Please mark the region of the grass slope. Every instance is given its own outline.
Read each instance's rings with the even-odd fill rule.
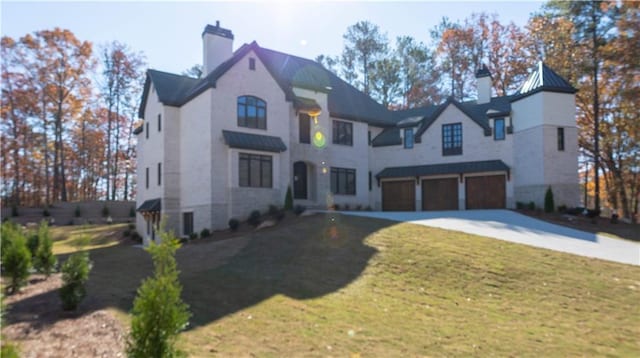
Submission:
[[[353,354],[365,356],[456,356],[460,355],[533,356],[640,356],[640,268],[560,253],[444,230],[363,218],[334,215],[316,215],[287,226],[221,242],[186,245],[177,253],[184,297],[194,315],[190,326],[182,335],[181,346],[192,356],[305,356],[347,356]],[[128,311],[140,280],[150,273],[150,260],[144,251],[123,245],[92,250],[93,270],[89,283],[90,305],[115,307],[124,312]]]

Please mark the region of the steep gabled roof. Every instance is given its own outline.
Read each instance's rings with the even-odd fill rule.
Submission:
[[[328,109],[331,116],[368,123],[381,126],[392,126],[391,113],[386,108],[344,81],[315,61],[263,48],[254,41],[250,44],[245,44],[235,51],[231,58],[221,64],[209,74],[202,79],[198,79],[151,70],[147,73],[147,82],[151,81],[158,90],[161,102],[166,105],[180,106],[186,103],[209,88],[215,87],[218,79],[223,75],[247,54],[251,51],[255,53],[284,92],[287,99],[292,102],[295,98],[292,88],[296,87],[328,93]],[[140,108],[139,115],[143,118],[148,90],[143,93],[143,102]],[[149,87],[146,82],[145,88]]]
[[[262,61],[279,84],[285,89],[285,93],[293,87],[303,88],[328,93],[328,108],[331,116],[346,119],[365,122],[373,125],[386,126],[393,125],[390,112],[386,108],[344,81],[315,61],[310,60],[263,48],[258,48],[257,53]]]
[[[139,110],[139,117],[144,119],[144,110],[151,86],[152,83],[158,95],[159,101],[165,105],[174,106],[178,106],[183,105],[185,94],[198,83],[199,80],[191,77],[180,75],[149,69],[147,72],[142,97],[142,101]]]
[[[542,91],[564,93],[568,93],[572,94],[578,91],[570,84],[570,83],[542,62],[539,62],[535,70],[531,73],[527,79],[520,87],[515,94],[512,99],[514,101],[519,99]]]

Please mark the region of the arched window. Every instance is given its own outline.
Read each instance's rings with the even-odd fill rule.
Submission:
[[[266,103],[262,100],[253,96],[240,96],[237,100],[237,106],[238,126],[243,127],[262,129],[266,129]]]

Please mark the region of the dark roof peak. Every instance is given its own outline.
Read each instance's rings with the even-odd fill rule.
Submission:
[[[476,75],[475,74],[476,79],[486,77],[491,77],[491,74],[489,70],[485,64],[481,64],[483,65],[477,70]]]
[[[215,26],[208,24],[205,28],[202,34],[203,37],[206,34],[210,34],[215,35],[233,40],[234,36],[231,30],[220,27],[220,22],[216,20],[216,24]]]
[[[515,95],[519,98],[542,91],[565,93],[569,93],[573,94],[577,91],[569,82],[541,61],[540,61],[527,79],[517,91]]]

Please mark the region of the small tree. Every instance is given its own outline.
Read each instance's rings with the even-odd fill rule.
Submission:
[[[284,207],[285,210],[292,210],[293,208],[293,200],[291,188],[289,185],[286,192]]]
[[[46,222],[42,221],[38,230],[38,244],[37,249],[33,258],[33,267],[39,272],[45,274],[48,279],[57,262],[56,258],[52,251],[52,241],[48,226]]]
[[[553,212],[555,207],[553,193],[551,187],[548,187],[548,188],[545,195],[544,205],[544,209],[546,213],[550,213]]]
[[[2,275],[9,277],[9,282],[7,286],[7,292],[12,293],[16,292],[25,284],[29,274],[29,269],[31,266],[31,255],[26,243],[24,236],[20,229],[9,223],[2,224],[2,264],[3,268]]]
[[[62,302],[62,306],[64,310],[75,310],[86,295],[85,283],[88,279],[92,266],[87,252],[79,252],[71,255],[64,263],[61,267],[63,284],[59,291]]]
[[[129,357],[173,357],[182,354],[175,347],[178,333],[187,326],[190,315],[188,307],[180,298],[182,288],[178,279],[179,273],[175,259],[175,252],[181,246],[173,234],[160,229],[161,244],[151,243],[147,250],[151,254],[154,266],[154,276],[144,280],[137,292],[132,313],[131,332],[129,337],[127,350]]]

